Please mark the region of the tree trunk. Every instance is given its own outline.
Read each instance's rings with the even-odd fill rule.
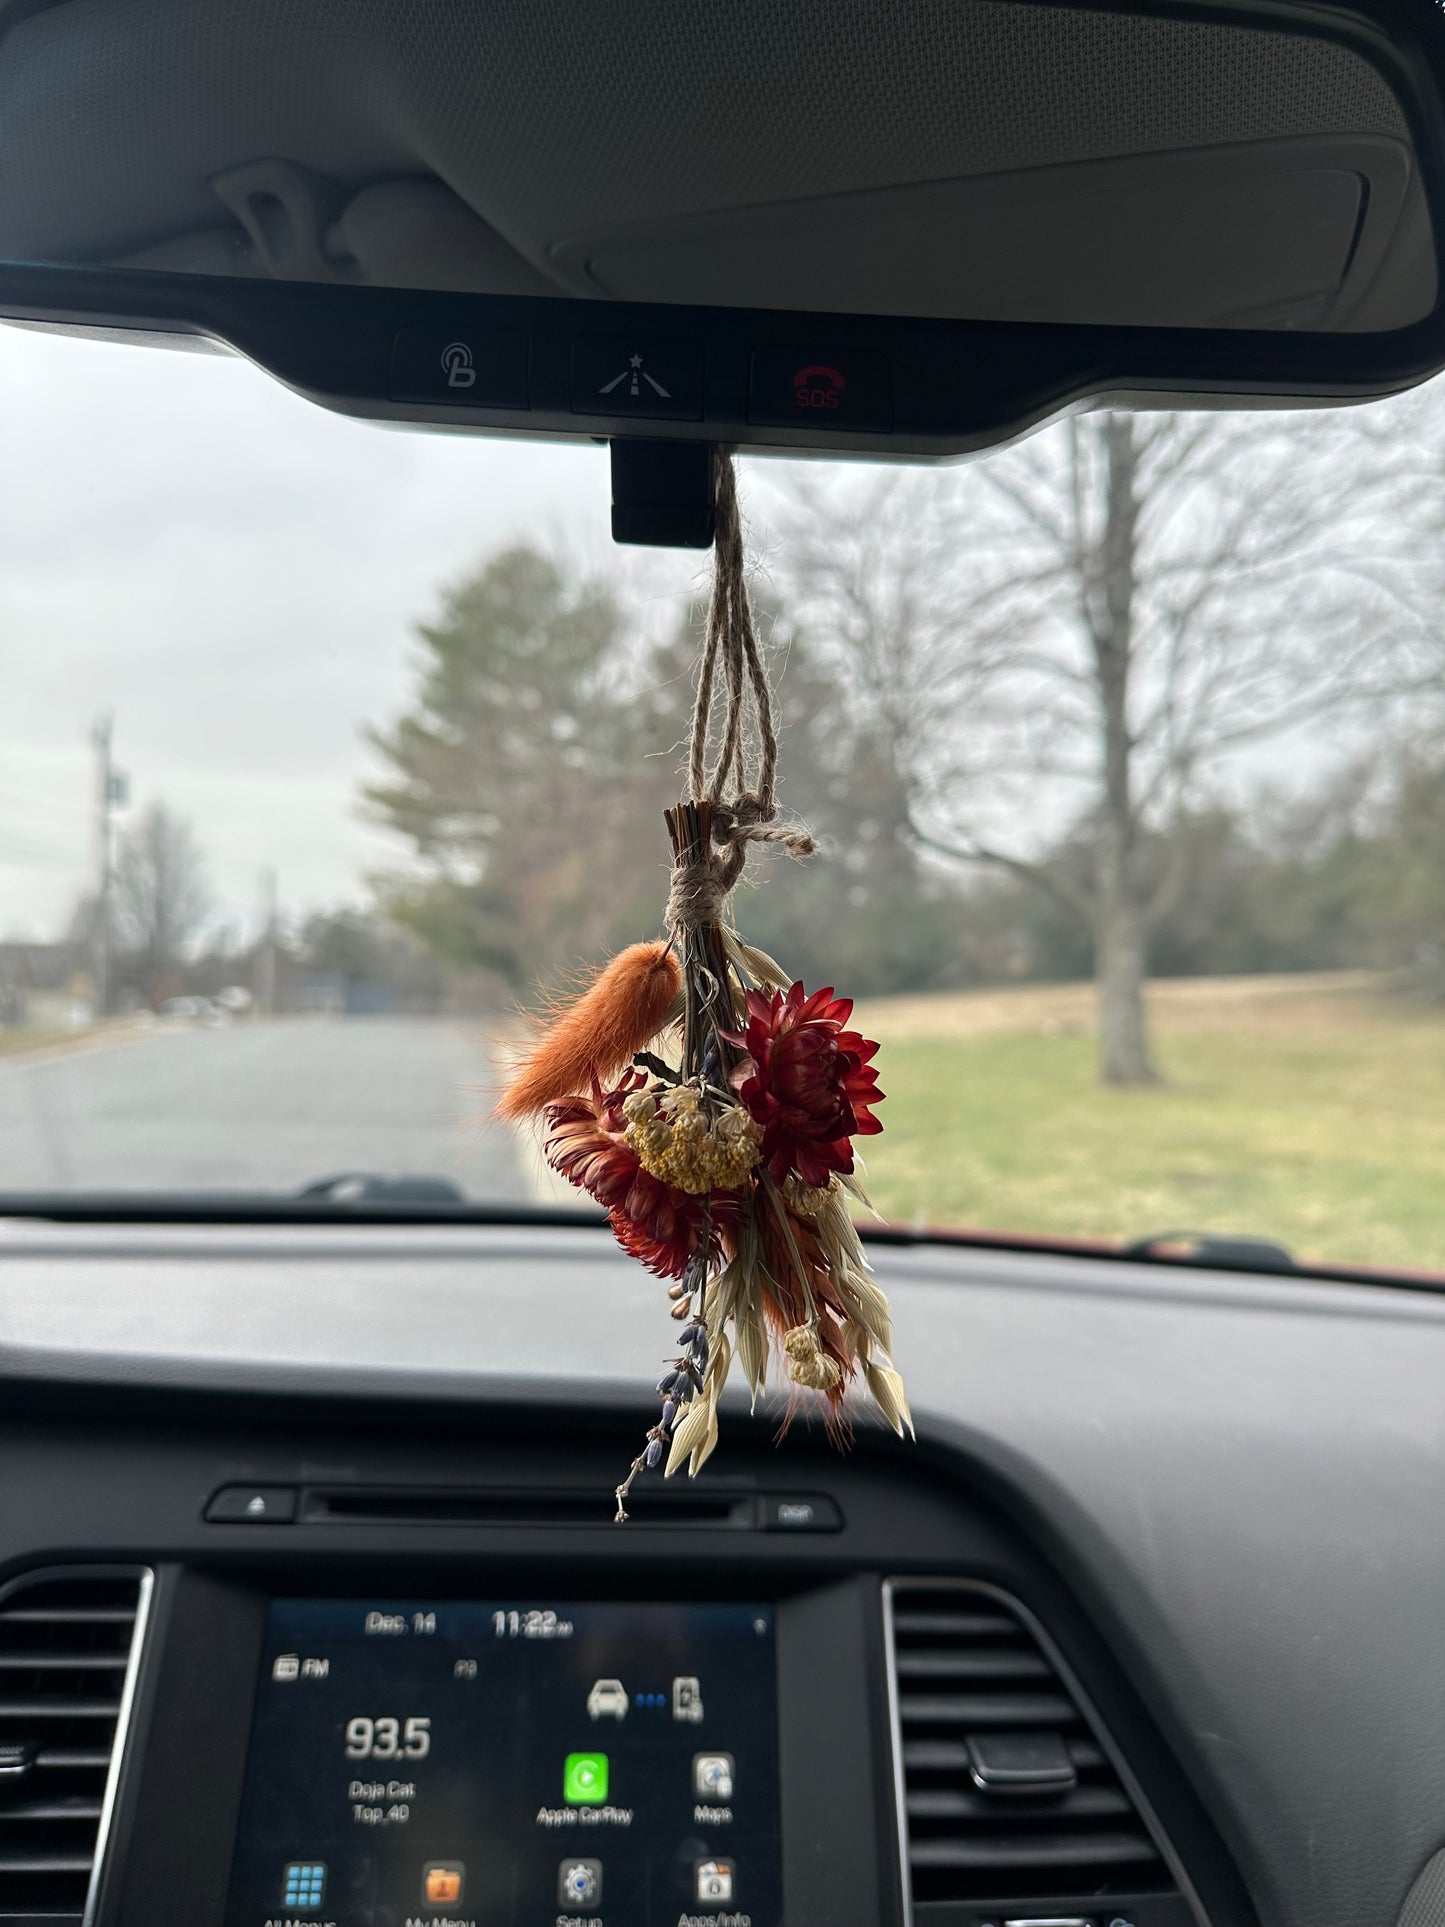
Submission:
[[[1096,860],[1095,963],[1099,1004],[1101,1080],[1111,1084],[1144,1084],[1158,1081],[1151,1057],[1144,992],[1147,967],[1146,923],[1136,875],[1136,835],[1129,703],[1139,506],[1136,490],[1137,457],[1132,417],[1110,413],[1101,428],[1107,467],[1105,519],[1086,594],[1093,639],[1102,730],[1103,778]]]
[[[1095,979],[1099,1008],[1099,1072],[1102,1082],[1115,1085],[1143,1085],[1159,1081],[1151,1055],[1144,989],[1147,973],[1147,940],[1142,916],[1125,887],[1111,905],[1105,878],[1106,864],[1101,866],[1095,945]]]

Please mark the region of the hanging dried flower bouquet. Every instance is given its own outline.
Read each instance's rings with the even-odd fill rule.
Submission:
[[[879,1133],[876,1045],[849,1027],[853,1004],[828,988],[809,993],[735,932],[727,905],[753,842],[776,842],[800,858],[815,848],[807,833],[775,824],[776,743],[771,697],[748,607],[731,462],[719,465],[717,561],[693,724],[689,799],[666,813],[674,860],[666,942],[637,944],[620,954],[540,1039],[505,1092],[498,1110],[512,1120],[542,1115],[547,1161],[605,1208],[620,1245],[668,1284],[678,1346],[656,1386],[661,1411],[616,1495],[620,1521],[632,1481],[645,1469],[698,1471],[718,1441],[718,1400],[736,1358],[755,1398],[764,1387],[771,1341],[780,1345],[793,1387],[818,1396],[831,1434],[846,1437],[846,1391],[861,1383],[897,1433],[912,1428],[903,1383],[892,1364],[888,1302],[870,1273],[849,1206],[866,1202],[856,1176],[854,1138]],[[715,692],[720,695],[720,744],[710,771],[707,750]],[[746,780],[750,736],[757,772]]]

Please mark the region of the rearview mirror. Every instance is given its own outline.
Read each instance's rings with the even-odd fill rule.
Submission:
[[[912,458],[967,454],[1080,402],[1220,399],[1234,404],[1361,398],[1399,390],[1445,365],[1439,266],[1445,182],[1441,105],[1445,20],[1431,0],[1377,0],[1371,11],[1273,0],[1155,0],[1145,11],[1078,0],[837,0],[825,9],[733,0],[708,8],[647,0],[538,0],[478,7],[467,0],[319,0],[286,8],[216,0],[28,0],[0,17],[0,314],[33,322],[166,334],[235,348],[319,403],[372,418],[495,432]],[[671,466],[632,465],[661,501],[703,472],[675,445]]]

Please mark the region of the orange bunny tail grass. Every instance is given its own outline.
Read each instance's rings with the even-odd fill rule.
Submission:
[[[518,1067],[496,1105],[495,1115],[514,1123],[539,1114],[548,1103],[589,1090],[595,1082],[605,1087],[662,1031],[681,992],[682,971],[670,945],[660,940],[630,946],[614,956],[580,997],[560,1010]]]

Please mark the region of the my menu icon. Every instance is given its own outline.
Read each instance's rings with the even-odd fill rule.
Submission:
[[[461,1901],[464,1887],[465,1867],[459,1860],[428,1862],[423,1869],[422,1900],[426,1906],[455,1905]]]

